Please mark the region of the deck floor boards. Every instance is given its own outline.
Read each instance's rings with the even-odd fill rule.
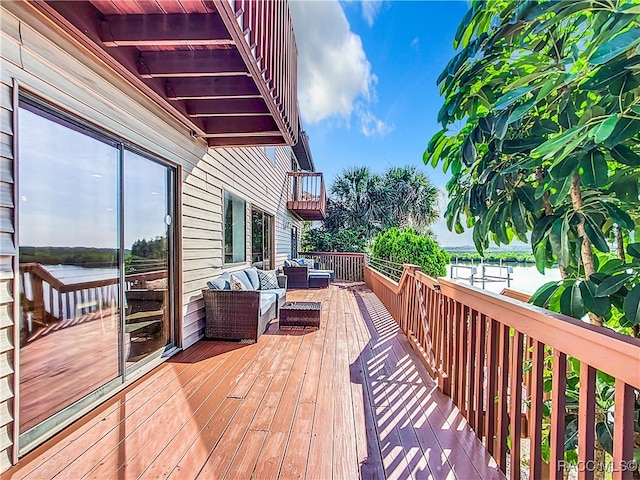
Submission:
[[[163,364],[27,455],[2,477],[9,479],[81,478],[146,479],[335,479],[474,479],[505,478],[450,399],[437,389],[402,333],[374,294],[361,284],[335,283],[327,289],[289,291],[288,300],[323,302],[320,329],[278,328],[275,321],[255,345],[202,341]]]

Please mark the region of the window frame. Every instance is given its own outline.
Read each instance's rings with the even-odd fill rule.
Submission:
[[[247,205],[248,203],[246,199],[228,189],[223,189],[222,222],[223,245],[222,252],[223,266],[230,266],[243,264],[247,262]],[[227,231],[226,212],[226,208],[227,195],[235,198],[243,202],[243,212],[244,232],[243,236],[244,242],[243,255],[242,260],[234,261],[235,260],[227,261],[226,258]],[[232,248],[233,246],[233,230],[232,232]],[[232,258],[234,253],[232,252]]]

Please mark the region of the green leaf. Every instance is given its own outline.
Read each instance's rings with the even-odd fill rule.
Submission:
[[[559,282],[549,282],[540,287],[531,297],[528,302],[530,303],[543,308],[547,306],[549,300],[556,290],[560,287],[561,283]]]
[[[610,302],[608,298],[604,297],[602,298],[596,297],[597,286],[592,280],[584,281],[579,283],[582,294],[582,297],[586,310],[593,313],[598,316],[602,316],[606,315],[610,308]]]
[[[624,301],[623,305],[623,309],[628,320],[634,325],[640,324],[640,284],[634,287],[627,295]]]
[[[526,210],[524,206],[517,198],[513,198],[511,202],[511,217],[513,221],[513,224],[517,233],[525,234],[528,230],[524,219],[526,214]]]
[[[547,252],[546,254],[547,246],[547,241],[539,244],[535,246],[534,251],[534,257],[537,269],[540,273],[544,275],[547,262]]]
[[[640,120],[625,118],[620,119],[617,123],[613,131],[604,143],[607,147],[611,148],[623,142],[629,138],[637,134],[640,130]]]
[[[553,253],[557,256],[559,264],[564,267],[568,266],[570,259],[570,255],[568,243],[568,223],[565,217],[560,217],[553,224],[549,236],[549,240],[551,243]]]
[[[595,132],[594,139],[595,143],[602,143],[610,136],[614,129],[618,120],[618,115],[613,115],[607,119],[595,128]]]
[[[633,257],[636,258],[640,259],[640,243],[632,243],[628,245],[627,246],[627,253]]]
[[[602,202],[602,206],[606,209],[612,219],[620,226],[628,230],[633,231],[635,228],[635,224],[633,220],[629,214],[621,209],[615,205],[611,204],[607,202]]]
[[[625,165],[632,166],[640,166],[640,156],[633,152],[631,149],[624,145],[618,145],[610,150],[611,155],[616,161]]]
[[[571,128],[560,134],[546,141],[531,152],[531,156],[535,158],[543,157],[548,158],[577,138],[586,126],[584,125],[580,125]]]
[[[557,217],[552,215],[548,216],[544,216],[537,220],[531,235],[531,244],[534,249],[541,241],[550,227]]]
[[[596,290],[596,297],[607,297],[617,292],[629,281],[632,276],[626,273],[621,274],[608,277],[599,284]]]
[[[591,64],[598,65],[603,64],[632,48],[636,44],[640,43],[640,28],[633,28],[614,37],[610,40],[600,45],[593,53],[589,61]]]
[[[561,204],[566,198],[568,194],[571,187],[572,181],[572,177],[570,176],[563,180],[553,181],[550,186],[551,192],[549,199],[550,203],[555,207]]]
[[[534,89],[534,86],[528,85],[510,91],[505,94],[497,100],[494,106],[495,110],[501,110],[509,106],[514,103],[518,100],[523,97]]]
[[[579,167],[581,155],[577,154],[572,154],[560,162],[554,165],[549,171],[551,177],[556,180],[564,179],[564,178],[572,176],[575,170]]]
[[[611,455],[613,455],[613,424],[607,421],[596,423],[596,436],[599,444]]]
[[[578,319],[585,315],[586,311],[585,310],[580,288],[578,284],[574,284],[563,292],[560,301],[561,312]]]
[[[534,107],[536,103],[535,99],[531,99],[514,109],[510,115],[509,114],[508,123],[512,123],[520,119]]]
[[[462,152],[462,157],[465,165],[470,166],[475,162],[477,153],[474,143],[470,136],[468,136],[464,144]]]
[[[534,213],[537,212],[540,207],[540,202],[535,197],[535,190],[529,183],[515,189],[515,193],[518,198],[524,205],[527,210]]]
[[[604,155],[598,150],[592,150],[584,156],[580,162],[580,169],[579,169],[582,181],[587,186],[596,188],[605,185],[608,180],[608,167]]]
[[[589,216],[585,216],[585,220],[584,227],[586,235],[593,245],[596,248],[602,252],[609,252],[609,247],[602,231]]]

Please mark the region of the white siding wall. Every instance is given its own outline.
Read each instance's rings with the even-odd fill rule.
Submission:
[[[203,140],[191,138],[187,128],[175,120],[89,53],[59,32],[35,8],[20,2],[3,2],[0,8],[1,30],[0,121],[0,347],[0,473],[9,465],[13,440],[13,329],[12,260],[14,255],[13,226],[15,221],[13,209],[12,85],[15,78],[21,87],[64,109],[136,144],[182,167],[182,315],[182,338],[178,339],[185,349],[203,336],[204,311],[200,292],[207,280],[223,271],[223,233],[222,210],[224,188],[247,200],[247,226],[249,230],[251,205],[275,216],[276,265],[280,265],[290,252],[290,228],[285,228],[288,220],[301,230],[301,222],[290,216],[286,209],[287,172],[290,168],[290,149],[286,147],[277,148],[275,165],[268,159],[261,148],[208,150]],[[247,230],[247,259],[250,259],[250,232]]]

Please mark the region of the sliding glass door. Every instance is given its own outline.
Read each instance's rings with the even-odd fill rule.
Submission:
[[[170,198],[171,170],[129,150],[124,151],[124,217],[125,263],[125,293],[126,305],[124,345],[126,362],[130,364],[158,354],[171,342],[172,334],[169,306],[169,284],[171,268],[169,256],[172,220]]]
[[[58,111],[30,100],[22,100],[18,111],[19,155],[17,172],[19,200],[17,207],[20,294],[19,397],[20,448],[28,448],[68,423],[79,412],[125,382],[127,372],[141,365],[142,361],[159,355],[172,343],[175,335],[172,318],[172,222],[175,174],[173,169],[131,150],[122,143]]]

